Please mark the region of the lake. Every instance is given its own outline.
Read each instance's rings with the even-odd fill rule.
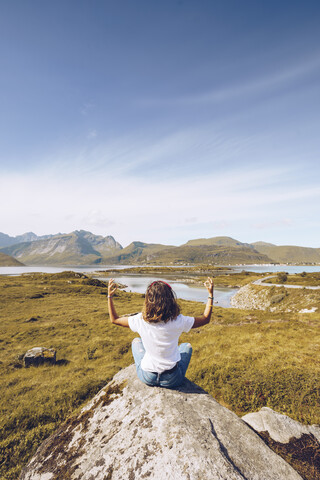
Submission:
[[[201,288],[196,286],[182,283],[177,280],[169,280],[169,282],[176,294],[178,298],[206,303],[207,302],[208,294],[205,287]],[[166,277],[152,276],[152,277],[141,275],[128,275],[124,276],[118,275],[113,275],[116,281],[127,286],[125,290],[144,294],[149,284],[156,280],[164,279]],[[215,306],[219,306],[225,308],[230,307],[230,299],[238,290],[237,288],[215,287]],[[107,281],[110,277],[106,278],[106,277],[99,276],[100,279]]]
[[[0,267],[0,274],[5,275],[20,275],[24,273],[40,272],[49,273],[56,273],[68,270],[85,273],[89,273],[102,271],[111,268],[119,270],[119,275],[111,274],[116,277],[118,282],[128,286],[125,290],[144,294],[149,282],[166,277],[137,275],[129,275],[121,276],[121,269],[133,267],[128,265],[108,266],[90,266],[67,266],[63,267],[47,266],[32,266],[10,267]],[[285,271],[289,273],[314,272],[320,271],[320,266],[298,266],[276,265],[244,265],[242,266],[236,265],[227,267],[235,271],[240,271],[244,270],[261,273],[269,272],[274,273],[281,271]],[[178,298],[201,302],[206,302],[207,298],[207,293],[206,289],[174,280],[169,281],[177,295]],[[230,299],[236,293],[238,289],[225,287],[215,287],[215,305],[226,308],[230,307]],[[97,273],[97,277],[108,280],[105,276],[101,276]]]
[[[5,275],[20,275],[26,273],[40,272],[49,273],[57,273],[68,270],[86,273],[98,272],[109,268],[120,270],[131,267],[122,265],[120,266],[104,266],[100,267],[94,266],[68,266],[64,267],[44,266],[38,266],[4,267],[0,267],[0,274]],[[205,287],[201,288],[193,285],[185,284],[175,280],[169,280],[178,298],[201,302],[206,302],[208,296]],[[147,286],[153,281],[164,277],[136,275],[119,276],[112,273],[112,276],[117,277],[117,281],[128,286],[125,290],[140,293],[145,293]],[[220,306],[225,308],[230,307],[230,298],[236,293],[238,289],[233,288],[215,287],[215,305]],[[106,281],[111,277],[101,276],[97,273],[96,277]]]

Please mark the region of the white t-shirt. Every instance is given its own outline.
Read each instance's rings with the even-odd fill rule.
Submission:
[[[162,322],[156,323],[145,322],[141,312],[128,318],[129,327],[133,331],[139,333],[146,351],[141,363],[141,368],[145,371],[161,373],[166,370],[172,369],[181,358],[178,346],[178,341],[182,332],[189,332],[194,323],[194,317],[184,316],[180,314],[175,320],[170,320],[166,323]]]

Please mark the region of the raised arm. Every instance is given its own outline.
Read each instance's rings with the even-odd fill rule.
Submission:
[[[213,278],[209,277],[208,278],[207,280],[204,284],[208,291],[208,298],[203,315],[198,317],[195,317],[193,327],[191,328],[197,328],[207,324],[210,322],[212,312],[213,298],[214,285]]]
[[[110,279],[108,285],[108,306],[109,316],[112,324],[120,325],[121,326],[125,327],[129,327],[128,321],[128,317],[120,317],[118,316],[113,302],[113,298],[112,298],[115,293],[117,289],[117,285],[115,284],[113,279]]]

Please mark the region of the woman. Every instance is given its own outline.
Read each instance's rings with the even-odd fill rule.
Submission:
[[[192,346],[188,343],[183,343],[178,347],[178,341],[181,334],[188,331],[192,328],[197,328],[209,323],[212,311],[214,282],[210,276],[204,284],[209,292],[208,300],[203,315],[196,317],[181,316],[179,307],[176,300],[176,296],[170,285],[162,281],[155,281],[148,286],[145,296],[145,302],[142,312],[132,316],[119,317],[116,312],[112,298],[117,289],[114,279],[110,279],[108,287],[108,305],[110,320],[114,324],[129,328],[133,331],[139,333],[141,338],[135,338],[132,343],[132,351],[136,366],[138,378],[147,385],[171,388],[177,387],[183,382],[192,354]]]

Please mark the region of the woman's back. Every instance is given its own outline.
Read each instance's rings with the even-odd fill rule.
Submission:
[[[130,329],[135,332],[139,333],[143,343],[146,352],[141,363],[141,367],[146,371],[160,373],[172,369],[181,358],[178,346],[178,342],[180,335],[184,332],[188,332],[192,327],[194,323],[194,317],[184,316],[180,314],[174,319],[167,322],[150,323],[145,321],[141,312],[139,314],[129,317],[128,321]]]

